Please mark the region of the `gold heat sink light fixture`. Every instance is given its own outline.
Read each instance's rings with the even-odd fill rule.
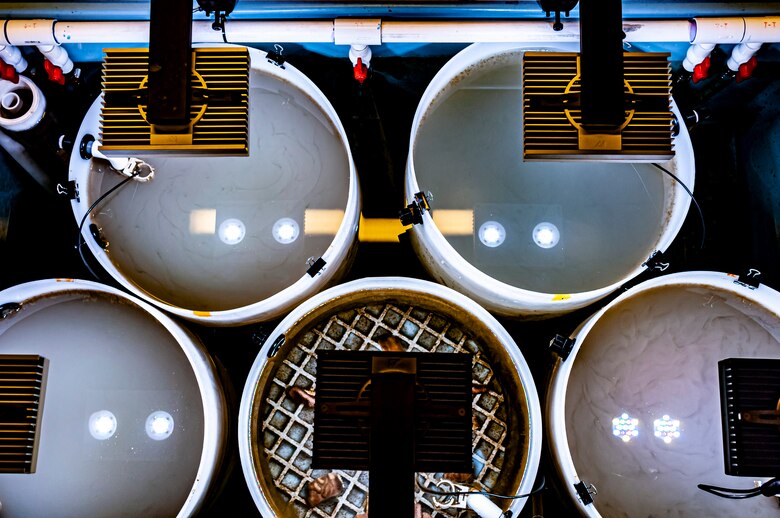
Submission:
[[[673,158],[672,132],[673,118],[670,105],[671,91],[671,72],[667,53],[624,53],[625,122],[615,131],[590,131],[581,125],[580,94],[580,55],[576,53],[538,52],[525,52],[523,60],[523,156],[525,160],[582,160],[664,161]]]
[[[192,94],[189,129],[183,132],[161,131],[147,121],[148,95],[148,66],[149,54],[147,49],[112,49],[106,51],[103,69],[103,104],[101,115],[100,151],[109,156],[118,156],[136,153],[177,152],[187,154],[232,155],[248,155],[248,134],[249,130],[248,103],[249,71],[250,59],[246,47],[193,48],[191,87]]]

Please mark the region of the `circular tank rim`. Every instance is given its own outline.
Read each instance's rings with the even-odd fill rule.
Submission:
[[[340,276],[350,259],[350,252],[356,242],[360,211],[360,194],[355,165],[345,129],[334,108],[321,90],[304,74],[286,61],[283,69],[266,60],[267,53],[251,47],[246,47],[250,52],[251,67],[298,87],[318,105],[334,125],[347,155],[349,166],[349,181],[346,206],[343,218],[337,232],[329,246],[321,257],[327,263],[313,278],[305,273],[293,284],[267,298],[242,307],[216,311],[197,311],[170,304],[143,290],[116,268],[105,252],[90,235],[89,223],[94,221],[90,216],[82,229],[84,242],[100,265],[112,278],[133,294],[173,314],[205,325],[218,326],[233,326],[269,320],[278,317]],[[79,199],[70,200],[74,215],[78,224],[97,195],[89,190],[90,160],[84,160],[75,151],[71,156],[69,167],[69,180],[75,181],[79,189]],[[85,121],[93,114],[94,127],[98,127],[99,112],[96,107],[101,103],[102,93],[93,103],[80,127],[75,141],[79,143],[85,134]],[[236,45],[209,44],[196,46],[216,47]]]
[[[273,510],[261,490],[252,454],[251,435],[251,423],[253,402],[263,370],[268,361],[268,354],[274,341],[308,314],[331,303],[348,294],[393,289],[426,294],[456,306],[480,320],[494,333],[497,340],[507,345],[506,352],[513,361],[526,394],[526,401],[529,411],[529,451],[521,482],[516,494],[527,494],[532,491],[540,461],[542,444],[542,419],[539,398],[530,369],[511,336],[489,312],[469,298],[445,286],[422,280],[403,277],[367,277],[331,287],[304,302],[285,317],[271,333],[261,348],[250,370],[242,393],[238,419],[238,430],[239,450],[242,468],[249,490],[258,509],[263,516],[273,516]],[[525,504],[527,497],[513,500],[509,509],[517,515]]]
[[[227,403],[213,364],[205,350],[192,335],[163,312],[147,303],[113,287],[86,280],[58,278],[34,281],[10,287],[0,292],[0,304],[8,302],[22,303],[26,300],[44,295],[72,292],[78,290],[108,294],[118,297],[135,305],[150,315],[170,333],[179,345],[189,361],[197,381],[204,412],[204,435],[201,458],[193,485],[177,516],[183,518],[195,515],[203,505],[225,454],[228,424]]]
[[[758,288],[753,289],[737,284],[737,275],[718,272],[702,271],[693,271],[665,275],[644,282],[627,291],[587,319],[571,334],[571,338],[576,339],[573,349],[565,362],[557,358],[550,376],[545,407],[545,415],[547,426],[546,434],[549,444],[553,463],[569,497],[583,516],[596,517],[601,516],[594,505],[584,506],[574,489],[574,484],[580,481],[568,445],[568,437],[566,431],[565,406],[566,392],[571,371],[578,352],[588,334],[604,314],[625,301],[654,288],[677,285],[694,286],[719,289],[762,306],[776,313],[780,308],[780,292],[762,284]]]
[[[464,292],[491,311],[506,316],[549,316],[568,312],[584,307],[614,291],[628,280],[640,274],[645,269],[640,265],[621,280],[608,286],[586,292],[559,294],[537,292],[516,287],[498,280],[483,272],[467,261],[456,251],[435,225],[430,213],[426,211],[422,216],[422,223],[412,226],[412,241],[418,255],[427,268],[437,279],[458,290]],[[414,164],[414,149],[421,122],[431,105],[450,82],[471,66],[491,57],[514,50],[545,50],[565,52],[577,52],[580,45],[552,42],[548,45],[537,43],[482,43],[472,44],[451,58],[432,79],[421,98],[414,116],[410,137],[405,177],[405,191],[406,203],[411,203],[415,194],[421,190],[417,180]],[[655,244],[655,250],[665,251],[678,233],[686,217],[690,204],[690,198],[683,188],[675,183],[672,199],[667,203],[672,209]],[[674,138],[675,158],[665,164],[676,163],[681,167],[668,166],[693,192],[695,171],[692,147],[685,124],[680,124],[679,135]],[[678,121],[683,119],[673,99],[671,100],[672,110]]]

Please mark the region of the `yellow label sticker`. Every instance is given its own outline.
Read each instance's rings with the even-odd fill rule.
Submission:
[[[195,316],[204,317],[210,317],[211,315],[212,314],[208,311],[193,311],[193,313]]]
[[[571,294],[555,294],[552,299],[554,301],[560,301],[567,300],[571,298]]]

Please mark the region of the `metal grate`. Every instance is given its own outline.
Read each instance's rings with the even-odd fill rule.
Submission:
[[[574,155],[591,155],[612,158],[623,156],[627,159],[669,159],[673,157],[672,144],[671,77],[667,53],[624,53],[624,76],[629,104],[626,113],[631,119],[622,130],[619,139],[619,147],[616,151],[583,148],[579,104],[579,55],[575,53],[525,52],[523,60],[523,125],[524,159],[559,159]]]
[[[305,334],[291,350],[279,367],[268,388],[263,411],[263,445],[274,484],[289,501],[300,517],[351,518],[364,511],[368,487],[368,473],[363,471],[333,470],[315,470],[311,468],[314,410],[298,404],[286,392],[289,387],[314,388],[316,373],[316,350],[322,349],[381,350],[377,341],[389,335],[397,336],[412,352],[470,352],[474,354],[472,373],[474,384],[485,385],[485,392],[473,395],[472,404],[474,423],[472,438],[474,473],[474,486],[499,492],[503,491],[500,482],[505,455],[508,430],[504,395],[498,379],[477,342],[454,323],[435,313],[413,307],[389,304],[365,306],[337,314]],[[345,489],[340,497],[311,509],[306,502],[306,483],[331,471],[340,475]],[[416,498],[433,517],[469,516],[467,511],[435,509],[428,495],[418,492]],[[429,485],[442,478],[442,473],[421,475]],[[526,430],[511,430],[520,443]]]
[[[146,120],[148,55],[148,49],[115,49],[106,52],[103,68],[103,83],[104,101],[101,113],[101,151],[109,155],[133,152],[148,152],[176,150],[214,154],[246,155],[248,151],[248,98],[250,57],[246,48],[199,48],[193,50],[193,73],[191,83],[193,96],[190,115],[192,122],[189,132],[182,134],[157,134]]]
[[[45,380],[47,362],[43,357],[32,355],[0,355],[0,473],[34,473],[37,453],[38,423],[42,401],[41,397]]]

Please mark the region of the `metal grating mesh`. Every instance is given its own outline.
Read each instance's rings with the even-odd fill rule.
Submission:
[[[34,473],[35,467],[41,398],[45,377],[47,361],[43,358],[35,355],[0,355],[0,473]]]
[[[428,352],[471,352],[475,355],[472,371],[474,384],[485,385],[487,391],[473,395],[472,405],[474,415],[473,442],[474,486],[498,492],[506,491],[501,486],[501,471],[503,467],[508,429],[505,401],[499,381],[477,342],[456,325],[438,314],[413,307],[389,304],[365,306],[337,314],[308,332],[293,347],[278,369],[268,389],[263,410],[262,435],[269,469],[275,485],[290,502],[301,517],[352,518],[363,511],[368,491],[368,473],[361,471],[329,470],[312,470],[311,464],[314,410],[298,404],[286,394],[286,388],[294,386],[309,389],[314,387],[316,372],[316,349],[381,350],[377,341],[388,335],[398,336],[410,351]],[[344,487],[343,495],[311,509],[306,502],[306,483],[329,472],[340,474]],[[418,491],[416,498],[433,517],[469,516],[467,511],[435,509],[429,497]],[[423,478],[430,484],[439,481],[442,474],[423,474]],[[512,430],[514,437],[522,437],[527,430]]]
[[[101,113],[101,152],[113,154],[141,151],[149,152],[177,150],[215,154],[248,154],[248,115],[249,55],[246,48],[198,48],[193,51],[193,74],[191,84],[193,95],[191,110],[191,132],[186,134],[156,134],[146,120],[148,49],[113,49],[106,52],[103,67],[103,83],[104,101]]]
[[[647,104],[644,109],[637,105],[628,124],[621,131],[621,149],[614,153],[603,149],[582,149],[580,145],[579,74],[579,57],[576,53],[526,52],[523,59],[523,125],[524,159],[564,158],[568,155],[590,154],[611,156],[624,155],[639,159],[647,157],[669,159],[673,157],[672,144],[672,115],[670,106],[671,90],[671,72],[667,53],[624,53],[624,77],[627,84],[627,93],[635,94],[633,98]]]

